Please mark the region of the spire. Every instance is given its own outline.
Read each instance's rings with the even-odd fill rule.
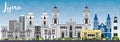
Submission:
[[[110,17],[109,13],[107,19],[107,20],[111,20]]]
[[[96,13],[94,19],[94,20],[98,20],[97,15]]]

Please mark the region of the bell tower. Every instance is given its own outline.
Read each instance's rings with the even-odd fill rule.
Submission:
[[[41,19],[41,26],[46,28],[47,26],[48,28],[48,16],[45,10],[42,14]]]
[[[84,20],[84,24],[89,24],[90,22],[90,18],[89,20],[90,16],[89,18],[90,12],[89,14],[88,6],[85,6],[84,11],[83,9]]]
[[[52,13],[53,18],[52,21],[53,24],[58,24],[58,10],[56,6],[54,6]]]

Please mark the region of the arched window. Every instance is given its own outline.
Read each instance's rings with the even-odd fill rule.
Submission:
[[[30,15],[30,19],[33,19],[31,17]]]
[[[29,24],[32,25],[32,22],[30,20]]]

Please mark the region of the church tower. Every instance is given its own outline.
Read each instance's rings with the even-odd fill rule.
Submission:
[[[44,28],[48,28],[48,16],[46,12],[45,11],[42,13],[41,20],[41,26]]]
[[[52,13],[53,18],[52,21],[53,24],[58,24],[58,10],[56,6],[54,6]]]
[[[106,23],[106,27],[108,32],[111,32],[111,19],[109,14],[108,14]]]
[[[42,13],[41,20],[41,37],[43,37],[43,39],[47,39],[48,37],[48,31],[49,27],[48,22],[48,16],[46,12],[45,11]]]
[[[93,25],[94,28],[92,29],[97,30],[99,24],[97,14],[95,14]]]
[[[112,37],[116,36],[120,37],[119,34],[118,22],[116,15],[114,18],[112,31]]]
[[[27,20],[27,25],[26,32],[28,30],[27,34],[27,38],[33,38],[34,36],[34,16],[32,12],[31,11],[28,13]],[[29,36],[28,37],[28,35],[29,35]]]
[[[111,38],[111,19],[109,14],[108,13],[106,24],[107,33],[106,36],[107,37]]]
[[[85,5],[85,9],[83,10],[84,20],[84,24],[90,24],[90,16],[89,18],[90,13],[88,12],[90,12],[87,5],[86,7]]]

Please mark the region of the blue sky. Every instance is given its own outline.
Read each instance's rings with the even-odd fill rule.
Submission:
[[[34,13],[35,19],[35,25],[40,25],[40,18],[42,14],[43,11],[46,11],[48,13],[49,19],[50,22],[48,23],[51,23],[52,17],[52,11],[54,6],[57,6],[59,11],[59,22],[62,23],[66,23],[66,21],[70,20],[68,19],[73,19],[75,21],[79,24],[81,24],[83,21],[83,10],[86,5],[87,5],[90,11],[90,20],[92,25],[93,23],[93,19],[95,14],[97,14],[98,18],[100,23],[105,23],[106,21],[107,15],[110,14],[111,20],[113,23],[113,17],[116,16],[118,17],[118,22],[120,22],[120,16],[119,18],[120,14],[120,7],[119,3],[120,5],[120,0],[0,0],[0,21],[1,19],[0,24],[0,26],[5,25],[9,26],[8,25],[9,23],[8,24],[9,20],[15,20],[13,19],[18,20],[19,18],[19,16],[23,14],[23,15],[27,16],[29,11],[32,11]],[[4,9],[5,2],[7,2],[8,7],[14,6],[18,6],[18,5],[22,8],[19,10],[14,10],[10,12],[6,12],[4,13],[2,12]],[[120,23],[118,23],[119,25],[120,27]]]

